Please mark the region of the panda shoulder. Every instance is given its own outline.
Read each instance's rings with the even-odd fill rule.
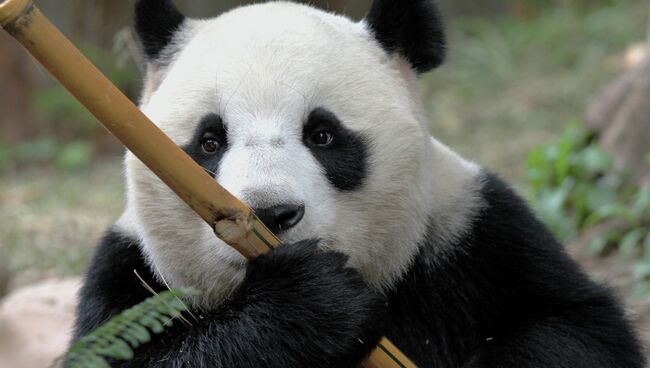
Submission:
[[[110,318],[115,314],[144,300],[152,294],[142,285],[141,279],[150,287],[157,291],[165,290],[152,272],[142,252],[139,238],[119,224],[119,222],[110,227],[99,242],[85,276],[83,285],[80,290],[77,309],[78,319],[75,328],[75,338],[79,338]]]

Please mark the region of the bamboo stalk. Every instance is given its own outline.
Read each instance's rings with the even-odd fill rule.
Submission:
[[[220,186],[184,152],[159,129],[57,30],[30,0],[9,0],[0,4],[0,25],[15,38],[78,100],[116,137],[217,232],[219,236],[249,259],[261,254],[280,244],[279,240],[257,219],[250,209]]]
[[[265,253],[280,245],[280,241],[264,225],[249,208],[222,187],[155,125],[90,62],[78,50],[38,9],[31,0],[6,0],[0,3],[0,26],[16,39],[36,59],[119,140],[215,230],[216,235],[249,259]],[[391,343],[384,338],[379,347],[371,355],[365,366],[369,368],[389,368],[416,367]]]

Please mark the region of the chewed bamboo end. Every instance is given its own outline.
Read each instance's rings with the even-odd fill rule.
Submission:
[[[244,248],[249,250],[250,253],[255,253],[253,249],[248,249],[247,240],[249,234],[253,229],[253,225],[250,217],[246,217],[242,213],[238,213],[237,215],[227,218],[222,219],[214,224],[214,230],[216,235],[225,242],[230,245],[235,246],[238,248]]]
[[[26,13],[33,5],[32,0],[0,0],[0,26],[4,27],[10,25],[14,23]]]

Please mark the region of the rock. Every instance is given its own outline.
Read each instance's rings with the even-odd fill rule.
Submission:
[[[50,366],[55,359],[64,353],[70,341],[78,290],[81,284],[80,279],[50,279],[17,290],[9,294],[0,303],[0,367],[25,368],[40,368]]]

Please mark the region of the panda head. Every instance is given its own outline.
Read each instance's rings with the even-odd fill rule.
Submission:
[[[464,162],[429,137],[416,86],[417,75],[438,66],[444,58],[445,43],[440,20],[433,0],[376,0],[365,20],[358,22],[304,5],[286,2],[271,2],[238,8],[211,20],[186,19],[170,1],[141,0],[136,3],[136,27],[146,60],[146,74],[141,109],[223,186],[248,205],[286,242],[321,238],[321,247],[348,254],[350,266],[362,272],[369,284],[381,290],[393,284],[412,259],[427,228],[432,209],[445,210],[445,203],[458,194],[452,182],[462,176]],[[228,295],[242,280],[246,263],[242,256],[214,237],[212,230],[132,155],[127,153],[128,210],[122,222],[141,238],[145,254],[156,271],[173,286],[195,286],[205,291],[205,302],[213,303]]]

